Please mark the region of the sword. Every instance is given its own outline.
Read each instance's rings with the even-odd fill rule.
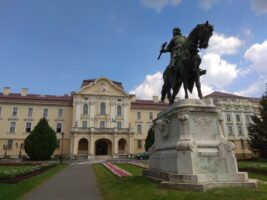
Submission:
[[[162,54],[164,50],[166,45],[167,45],[167,42],[164,42],[161,47],[160,52],[160,53],[157,59],[159,60],[161,56],[161,54]]]

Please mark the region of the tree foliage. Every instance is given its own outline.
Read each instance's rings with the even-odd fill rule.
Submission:
[[[57,146],[57,140],[55,131],[49,126],[48,121],[44,118],[38,122],[38,123],[30,134],[25,140],[25,146],[24,146],[26,154],[33,160],[45,160],[49,159],[54,152]]]
[[[150,128],[148,132],[148,134],[145,141],[145,149],[147,152],[149,148],[154,144],[154,139],[155,141],[154,136],[155,138],[154,133],[154,132],[152,128]]]
[[[252,121],[249,126],[248,129],[249,133],[248,137],[249,137],[248,143],[249,147],[253,152],[258,153],[261,158],[267,158],[267,83],[266,86],[266,90],[264,94],[263,94],[259,104],[260,104],[259,109],[259,116],[255,115],[251,117]]]

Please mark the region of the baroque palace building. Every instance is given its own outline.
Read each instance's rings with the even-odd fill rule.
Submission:
[[[168,108],[168,104],[159,102],[158,97],[154,95],[153,100],[139,100],[133,95],[128,94],[124,91],[122,83],[114,81],[102,77],[97,79],[84,80],[79,90],[69,95],[60,96],[28,94],[28,90],[24,87],[20,93],[11,93],[11,89],[6,86],[0,96],[0,157],[6,155],[12,157],[18,157],[19,154],[26,155],[23,148],[24,140],[41,118],[45,117],[48,121],[50,125],[56,132],[58,140],[58,147],[53,155],[60,155],[63,141],[63,155],[76,156],[82,156],[90,158],[101,156],[117,157],[122,156],[130,156],[144,151],[145,138],[149,129],[153,125],[153,121],[161,111]],[[213,99],[214,104],[222,109],[222,114],[224,117],[224,126],[226,137],[235,143],[236,147],[236,153],[241,154],[244,148],[245,153],[250,153],[246,146],[242,148],[241,139],[245,141],[247,138],[247,126],[250,121],[250,116],[258,112],[258,107],[259,99],[248,98],[219,92],[215,92],[205,97]],[[62,132],[64,132],[64,136],[62,141]]]

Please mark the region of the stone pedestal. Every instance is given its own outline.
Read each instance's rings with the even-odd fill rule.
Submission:
[[[214,106],[210,99],[201,100],[189,99],[185,99],[177,102],[166,110],[160,113],[154,121],[155,143],[150,149],[149,169],[144,171],[144,175],[151,178],[160,180],[163,187],[167,187],[181,189],[203,191],[216,187],[234,187],[232,186],[256,188],[256,181],[248,179],[247,173],[238,171],[236,159],[233,151],[235,147],[233,143],[227,141],[224,136],[223,123],[223,118],[221,115],[220,109]]]

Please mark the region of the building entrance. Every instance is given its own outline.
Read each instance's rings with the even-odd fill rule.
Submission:
[[[95,144],[95,155],[111,155],[111,151],[112,147],[111,149],[112,146],[111,141],[110,141],[106,139],[100,139],[96,141]]]
[[[78,151],[78,156],[87,156],[88,154],[88,140],[84,138],[83,138],[79,140]]]

